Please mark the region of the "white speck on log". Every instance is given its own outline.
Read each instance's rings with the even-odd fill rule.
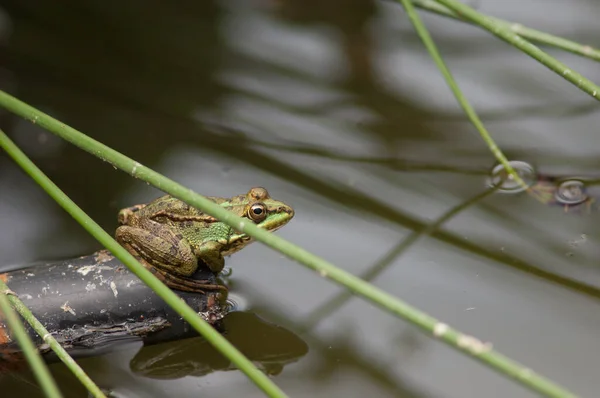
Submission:
[[[74,316],[76,315],[76,313],[73,308],[69,306],[69,302],[67,301],[60,307],[64,312],[68,312]]]
[[[88,274],[88,273],[92,271],[97,267],[94,265],[91,265],[87,266],[83,266],[76,271],[84,276]]]
[[[96,288],[96,284],[91,282],[88,282],[85,288],[85,289],[87,292],[91,292],[95,290]]]

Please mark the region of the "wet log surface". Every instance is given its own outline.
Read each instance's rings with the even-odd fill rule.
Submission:
[[[73,357],[97,355],[118,341],[141,340],[146,345],[192,337],[198,333],[157,295],[105,249],[90,255],[56,262],[39,264],[1,274],[0,276],[48,330]],[[219,301],[218,292],[207,291],[206,294],[173,291],[206,320],[218,329],[220,320],[225,316],[228,307]],[[0,370],[6,370],[23,365],[22,354],[8,327],[3,323],[0,315]],[[31,327],[25,322],[26,329],[48,362],[56,361],[55,355]],[[206,279],[216,284],[216,278],[209,270],[197,272],[194,277],[198,279]]]

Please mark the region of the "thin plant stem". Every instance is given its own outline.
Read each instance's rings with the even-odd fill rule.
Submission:
[[[46,397],[51,398],[61,398],[62,395],[55,382],[48,368],[41,357],[29,335],[27,333],[23,324],[11,306],[7,296],[11,294],[7,287],[0,280],[0,320],[3,318],[11,330],[32,370]]]
[[[512,178],[526,190],[528,186],[515,171],[499,148],[458,86],[450,71],[442,59],[433,40],[424,25],[410,0],[398,0],[404,7],[414,27],[424,44],[438,68],[441,72],[454,95],[471,122],[478,131],[492,153]]]
[[[26,173],[31,176],[59,205],[77,221],[95,238],[110,251],[137,276],[153,290],[170,306],[178,313],[199,333],[242,371],[260,388],[270,397],[284,398],[288,396],[277,387],[269,378],[190,307],[149,271],[145,268],[126,250],[120,245],[96,223],[47,177],[8,137],[4,132],[0,130],[0,145]]]
[[[8,294],[8,300],[12,306],[30,325],[50,348],[54,351],[57,356],[67,367],[74,375],[87,389],[95,398],[107,398],[100,389],[70,355],[66,351],[43,325],[33,314],[25,304],[20,300],[16,294]],[[0,291],[10,291],[8,287],[4,282],[0,280]],[[0,140],[4,133],[0,129]]]
[[[522,51],[526,54],[535,59],[566,80],[570,82],[596,100],[600,101],[600,87],[591,81],[561,62],[552,57],[539,48],[516,33],[505,25],[499,24],[494,20],[487,16],[476,11],[470,7],[460,2],[453,0],[436,0],[464,18],[485,29],[491,33]],[[403,0],[404,3],[409,0]]]
[[[494,350],[491,345],[456,330],[386,292],[341,269],[308,251],[258,227],[248,220],[241,218],[204,197],[108,147],[65,124],[5,93],[0,90],[0,106],[35,123],[51,132],[133,176],[150,184],[218,219],[222,222],[246,234],[317,272],[320,276],[334,281],[367,300],[418,327],[458,350],[468,354],[504,375],[518,381],[530,389],[549,397],[571,398],[576,396],[562,387]],[[64,206],[90,232],[122,261],[139,276],[154,289],[165,286],[142,267],[115,241],[74,205]],[[38,183],[60,203],[70,201],[64,194],[56,195],[56,189],[39,170],[30,174]],[[26,169],[31,171],[35,165],[31,164]],[[165,300],[172,306],[178,303]]]
[[[567,39],[521,25],[521,24],[488,16],[491,20],[507,29],[509,29],[523,38],[549,46],[555,47],[596,61],[600,61],[600,50],[588,45],[581,44]],[[433,0],[411,0],[414,6],[444,16],[460,20],[468,23],[473,24],[474,22],[464,18],[459,14]]]
[[[361,275],[362,279],[370,282],[386,269],[400,256],[423,237],[430,235],[441,227],[445,223],[463,211],[477,204],[497,191],[500,185],[484,191],[452,208],[446,212],[434,222],[426,225],[422,228],[411,233],[408,237],[397,244],[380,260],[369,269]],[[321,320],[325,319],[353,297],[352,293],[345,291],[321,305],[311,313],[303,324],[302,332],[306,332],[315,327]]]

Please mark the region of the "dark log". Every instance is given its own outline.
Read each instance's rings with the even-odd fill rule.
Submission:
[[[52,263],[37,264],[29,267],[0,274],[1,278],[18,296],[44,326],[65,348],[74,357],[103,354],[107,345],[120,341],[140,340],[147,344],[176,340],[197,335],[194,329],[147,286],[106,250],[102,250],[90,255]],[[218,322],[227,314],[227,305],[220,299],[218,292],[208,291],[204,294],[174,291],[192,308],[198,312],[204,319],[218,328]],[[8,327],[2,321],[0,312],[0,371],[16,368],[23,364],[22,354]],[[25,322],[26,329],[47,361],[52,362],[57,359],[39,335]],[[205,279],[214,284],[218,281],[209,270],[200,270],[194,275],[194,279]]]

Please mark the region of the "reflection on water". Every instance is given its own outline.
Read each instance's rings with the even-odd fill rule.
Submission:
[[[222,321],[221,330],[228,340],[259,368],[269,375],[276,375],[280,373],[285,365],[297,361],[308,352],[308,347],[304,341],[290,331],[261,319],[254,314],[242,312],[231,312]],[[156,379],[176,379],[188,376],[200,377],[216,371],[236,370],[234,366],[208,342],[201,337],[171,343],[151,346],[143,348],[131,361],[130,365],[133,372],[138,375]]]
[[[102,2],[7,0],[3,2],[0,84],[14,95],[202,194],[225,197],[243,193],[251,186],[264,186],[296,209],[294,221],[280,235],[464,331],[491,342],[503,352],[585,396],[593,396],[600,351],[595,349],[600,318],[596,212],[582,212],[597,195],[595,181],[578,177],[597,174],[598,107],[571,86],[517,52],[478,29],[421,12],[458,82],[507,156],[536,166],[528,172],[531,194],[497,195],[483,188],[494,158],[462,113],[397,3],[357,0],[250,2],[236,0],[151,4],[137,0],[121,4],[117,12]],[[306,340],[310,350],[298,361],[287,364],[273,380],[292,396],[527,397],[529,393],[471,360],[414,331],[410,326],[377,310],[262,245],[254,245],[227,259],[234,302]],[[45,139],[40,128],[3,113],[0,124],[65,192],[107,231],[114,231],[118,209],[154,198],[160,193],[67,144]],[[0,267],[91,253],[100,247],[0,153],[0,222],[9,227],[0,230]],[[81,361],[95,381],[131,396],[241,396],[255,390],[240,372],[208,372],[203,377],[162,380],[137,377],[130,363],[134,357],[142,370],[153,368],[132,350]],[[556,1],[515,6],[510,2],[482,2],[478,10],[560,34],[568,22],[577,41],[594,42],[598,15],[587,8]],[[200,370],[205,347],[198,342],[193,354],[181,345],[173,356],[158,354],[159,372],[178,374],[178,364]],[[51,368],[67,396],[82,396],[77,383],[59,365]],[[0,381],[2,392],[42,396],[36,387],[10,379]],[[569,65],[593,80],[598,72],[595,63],[561,53]],[[250,348],[257,335],[245,335],[241,327],[238,343]],[[293,344],[282,340],[284,353]],[[515,194],[520,188],[501,185]]]

